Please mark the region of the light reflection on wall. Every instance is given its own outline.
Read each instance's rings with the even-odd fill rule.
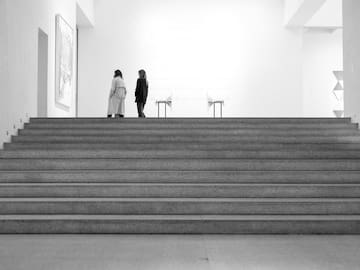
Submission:
[[[226,100],[225,116],[300,116],[302,111],[301,96],[301,35],[283,28],[283,0],[181,0],[133,0],[129,1],[109,0],[98,0],[97,7],[96,28],[83,35],[80,48],[83,52],[81,58],[81,73],[91,81],[86,84],[91,88],[86,90],[87,95],[80,96],[80,113],[85,116],[89,116],[89,110],[93,115],[101,113],[83,103],[91,104],[90,100],[100,100],[94,92],[101,87],[100,82],[108,86],[109,74],[115,64],[114,58],[121,62],[119,66],[123,69],[130,89],[135,88],[136,70],[143,68],[147,69],[151,84],[151,104],[157,99],[164,99],[172,94],[174,101],[172,116],[210,116],[207,106],[207,95]],[[132,100],[128,100],[131,117],[137,115]],[[153,106],[147,108],[149,115],[157,115],[157,108]],[[103,68],[95,70],[91,63],[96,63]],[[100,98],[106,103],[106,95]]]

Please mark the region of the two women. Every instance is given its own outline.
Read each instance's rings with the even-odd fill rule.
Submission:
[[[109,101],[108,114],[108,118],[112,118],[114,114],[116,118],[123,118],[125,115],[125,100],[127,93],[126,87],[123,78],[122,74],[120,70],[116,70],[114,76],[110,93]],[[134,101],[137,103],[138,113],[139,118],[145,118],[144,109],[147,101],[149,85],[147,79],[145,70],[139,70],[139,78],[137,82],[137,85],[135,93],[136,100]]]

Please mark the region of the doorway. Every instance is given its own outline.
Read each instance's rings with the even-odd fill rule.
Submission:
[[[48,106],[48,48],[48,35],[43,31],[39,27],[38,36],[38,88],[37,113],[38,117],[47,117],[48,115],[47,104]]]

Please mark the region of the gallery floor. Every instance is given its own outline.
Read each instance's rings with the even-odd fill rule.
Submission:
[[[149,270],[175,270],[180,269],[193,270],[225,270],[229,269],[264,270],[325,270],[346,269],[351,270],[360,269],[360,236],[111,236],[18,236],[7,235],[9,236],[0,236],[0,270],[7,270],[96,270],[134,270],[144,269]]]

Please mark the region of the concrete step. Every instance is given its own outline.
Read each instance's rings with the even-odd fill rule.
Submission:
[[[360,131],[353,129],[349,129],[317,130],[291,130],[281,129],[283,130],[269,129],[235,129],[231,130],[225,129],[169,129],[165,130],[153,129],[145,129],[141,130],[125,129],[114,130],[108,129],[25,129],[19,131],[19,135],[38,136],[58,136],[62,135],[69,136],[116,136],[120,135],[125,136],[139,136],[137,135],[147,136],[220,136],[286,136],[360,136]]]
[[[228,216],[224,215],[214,215],[210,216],[206,215],[191,216],[183,215],[157,215],[153,216],[149,215],[127,215],[123,216],[113,215],[30,215],[0,215],[0,233],[3,234],[287,234],[353,234],[360,234],[360,216],[336,215],[319,216],[313,215],[282,215],[278,216],[272,215],[232,215]]]
[[[322,159],[324,160],[310,159],[279,160],[273,159],[216,159],[77,159],[73,160],[67,159],[2,159],[0,162],[0,170],[5,171],[28,171],[51,170],[112,170],[169,171],[203,171],[207,170],[212,171],[260,171],[264,170],[269,171],[277,171],[281,170],[286,171],[302,170],[309,171],[309,170],[316,171],[360,171],[360,159],[348,160]]]
[[[0,198],[0,215],[106,215],[360,215],[360,199],[307,199],[303,198],[299,199],[261,199],[257,198],[253,199],[242,199],[228,198],[224,199],[206,198],[96,198]]]
[[[105,151],[109,150],[113,151],[117,150],[126,151],[151,151],[155,149],[157,150],[174,151],[182,150],[197,151],[248,151],[291,151],[305,150],[334,151],[360,151],[360,144],[354,143],[263,143],[257,142],[241,144],[236,144],[229,142],[203,142],[185,143],[187,144],[166,142],[160,143],[129,143],[127,144],[110,142],[106,143],[70,143],[53,142],[43,143],[39,142],[35,143],[8,143],[4,144],[4,149],[7,150],[59,150],[80,150]]]
[[[47,143],[51,142],[52,143],[58,142],[63,143],[112,143],[117,142],[122,144],[143,143],[205,143],[219,142],[247,143],[360,143],[360,136],[260,136],[210,136],[212,135],[206,136],[195,136],[191,135],[187,136],[161,136],[123,135],[120,134],[116,136],[36,136],[22,136],[12,137],[12,142],[23,142],[34,143],[38,142]]]
[[[5,145],[6,151],[0,151],[0,233],[218,233],[257,233],[302,234],[327,233],[360,234],[360,136],[357,125],[352,124],[350,119],[275,119],[271,118],[225,119],[32,119],[11,143]]]
[[[187,158],[194,159],[204,159],[208,158],[221,159],[360,159],[360,150],[327,151],[319,150],[288,150],[284,150],[258,151],[229,150],[225,151],[219,150],[214,151],[210,150],[206,151],[194,150],[133,150],[135,151],[127,150],[10,150],[0,151],[0,159],[25,159],[29,158],[46,159],[44,158],[53,159],[65,158],[70,159],[145,159],[158,158],[183,159]]]
[[[355,185],[339,184],[328,185],[326,184],[230,184],[201,184],[197,183],[187,184],[148,184],[144,183],[134,184],[118,184],[112,183],[105,184],[101,183],[91,184],[87,183],[83,184],[76,183],[70,184],[61,183],[52,184],[48,183],[44,184],[30,184],[19,183],[15,184],[0,184],[0,197],[3,198],[99,198],[360,198],[360,184]]]
[[[330,184],[360,184],[360,171],[122,171],[110,171],[112,170],[100,171],[89,170],[81,171],[72,171],[56,170],[54,171],[0,171],[0,183],[91,183],[95,184],[104,183],[151,183],[155,184],[182,183],[190,184],[195,183],[201,183],[214,184],[218,183],[225,184]]]
[[[220,118],[215,119],[213,118],[169,118],[165,119],[153,118],[142,119],[134,118],[114,119],[98,118],[31,118],[29,123],[98,123],[109,122],[136,123],[164,123],[168,124],[173,123],[216,123],[328,123],[332,124],[337,123],[341,123],[350,124],[352,119],[348,118]]]

